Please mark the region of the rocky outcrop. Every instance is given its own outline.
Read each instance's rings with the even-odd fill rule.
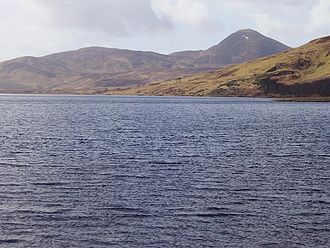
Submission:
[[[291,84],[287,84],[275,81],[269,78],[263,78],[259,80],[266,95],[267,94],[273,95],[292,96],[302,97],[311,96],[330,96],[330,78],[325,78],[306,81],[298,83]]]

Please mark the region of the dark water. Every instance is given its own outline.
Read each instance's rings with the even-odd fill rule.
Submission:
[[[123,97],[23,96],[7,95],[0,98],[0,247],[245,247],[329,247],[330,217],[330,103],[276,103],[268,100],[205,98],[165,98]]]

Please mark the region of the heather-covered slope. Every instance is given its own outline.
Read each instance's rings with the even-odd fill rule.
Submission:
[[[0,92],[15,93],[54,93],[58,92],[65,93],[90,93],[107,91],[108,87],[150,84],[209,71],[230,64],[246,61],[283,51],[289,48],[280,43],[251,30],[240,30],[213,47],[204,51],[187,51],[166,55],[150,52],[96,47],[92,47],[49,55],[42,57],[23,57],[0,63]]]
[[[159,71],[174,68],[180,68],[180,66],[176,66],[175,62],[167,58],[167,56],[151,52],[145,52],[97,47],[90,47],[72,51],[54,54],[38,58],[36,57],[24,57],[0,63],[0,90],[5,88],[12,89],[32,89],[36,88],[42,91],[77,83],[80,87],[89,86],[89,82],[96,83],[103,80],[106,77],[114,77],[118,74],[125,72],[149,70],[150,71]]]
[[[314,40],[301,47],[275,55],[232,66],[206,73],[184,78],[179,82],[174,80],[161,83],[153,84],[137,87],[122,89],[114,89],[108,92],[110,94],[132,94],[155,95],[187,95],[204,96],[208,95],[215,96],[330,96],[330,37],[326,37]]]

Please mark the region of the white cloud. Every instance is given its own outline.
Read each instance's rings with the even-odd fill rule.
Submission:
[[[113,36],[120,36],[133,35],[139,32],[152,32],[163,29],[170,28],[169,24],[166,20],[162,20],[157,17],[150,5],[149,0],[94,0],[93,1],[87,0],[27,0],[33,2],[37,2],[50,15],[50,25],[63,27],[67,27],[90,31],[99,31],[107,33]]]
[[[170,22],[159,19],[152,9],[149,0],[92,0],[0,0],[0,60],[2,60],[24,55],[40,55],[63,50],[74,49],[89,45],[98,45],[111,46],[111,41],[119,37],[125,37],[128,39],[137,35],[141,34],[147,35],[172,29]]]
[[[219,42],[226,36],[240,28],[252,28],[291,46],[297,46],[317,37],[330,34],[330,0],[280,0],[274,1],[254,0],[96,0],[0,0],[0,60],[26,55],[39,55],[92,45],[96,45],[134,49],[153,50],[160,52],[168,52],[185,49],[204,49]]]
[[[258,28],[258,31],[265,33],[270,33],[274,31],[275,30],[279,30],[283,28],[284,24],[280,19],[277,19],[267,14],[263,14],[259,13],[257,14],[255,14],[251,15],[255,21]]]
[[[151,0],[151,5],[153,9],[160,19],[168,19],[172,22],[176,23],[185,24],[195,27],[209,21],[210,17],[207,6],[207,1],[193,0]]]
[[[323,29],[328,28],[329,31],[330,13],[330,1],[328,0],[319,0],[317,4],[312,8],[311,13],[311,17],[310,28],[313,29]]]
[[[298,46],[318,36],[330,35],[330,25],[328,25],[330,18],[330,0],[287,0],[269,1],[253,0],[249,1],[239,0],[235,0],[231,2],[237,9],[241,11],[245,10],[244,16],[251,18],[254,22],[254,28],[267,35],[286,43],[291,46]],[[230,2],[226,0],[221,1]]]

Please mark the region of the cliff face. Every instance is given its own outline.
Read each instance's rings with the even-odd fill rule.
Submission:
[[[330,78],[325,78],[321,79],[317,79],[293,84],[287,84],[274,81],[269,81],[268,83],[264,83],[262,87],[264,87],[264,93],[269,95],[273,95],[294,96],[298,97],[319,96],[323,97],[327,96],[330,96]]]

